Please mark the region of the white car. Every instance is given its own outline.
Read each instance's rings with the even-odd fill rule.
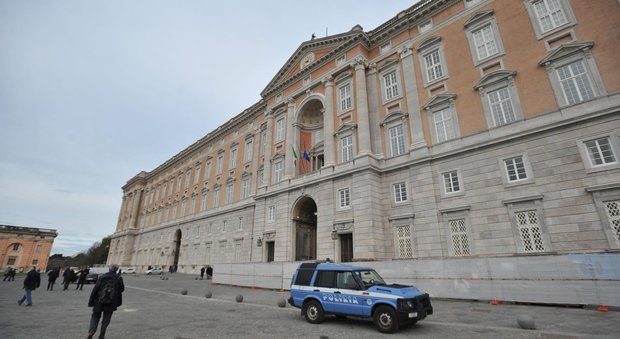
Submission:
[[[123,274],[127,273],[128,274],[134,274],[136,273],[135,269],[130,267],[125,267],[127,268],[121,268],[120,270]]]
[[[154,268],[147,270],[145,273],[148,275],[160,275],[164,273],[164,271],[160,268]]]

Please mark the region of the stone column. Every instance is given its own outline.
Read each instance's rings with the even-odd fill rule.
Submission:
[[[286,138],[284,146],[285,148],[285,178],[289,179],[294,177],[294,173],[295,167],[293,163],[294,156],[293,151],[294,139],[295,129],[293,126],[295,122],[294,120],[295,110],[295,105],[294,101],[291,97],[288,101],[287,111],[286,126]]]
[[[265,114],[267,119],[266,136],[266,144],[264,158],[263,170],[264,182],[264,186],[269,186],[271,182],[271,163],[273,143],[272,139],[273,131],[272,132],[273,126],[273,112],[269,109]]]
[[[372,154],[382,154],[382,145],[380,125],[381,127],[381,121],[378,110],[379,108],[377,82],[377,75],[376,64],[373,63],[368,66],[367,79],[366,83],[367,87],[369,111],[369,118],[370,126],[369,130],[370,134],[370,140]]]
[[[324,143],[324,167],[335,166],[334,136],[334,126],[333,115],[334,117],[333,100],[334,96],[333,81],[333,77],[329,77],[323,81],[325,88],[325,107],[323,111],[323,121]]]
[[[420,107],[413,56],[413,52],[411,43],[401,48],[400,55],[403,71],[404,83],[406,92],[409,117],[409,121],[411,137],[412,142],[410,146],[410,151],[425,147],[427,146],[424,138]]]
[[[132,208],[132,217],[133,215],[131,222],[129,226],[131,228],[137,228],[138,222],[140,218],[140,208],[142,204],[142,197],[144,190],[145,189],[138,189],[134,191],[134,200]]]
[[[358,137],[359,143],[358,154],[362,155],[371,153],[371,143],[369,121],[368,100],[367,96],[366,73],[367,61],[359,56],[354,62],[355,75],[356,93],[357,122],[358,126]]]
[[[260,141],[261,131],[260,126],[255,129],[253,140],[251,167],[253,175],[253,178],[250,179],[250,195],[256,195],[256,190],[258,177],[257,172],[258,174],[259,162],[258,162],[260,155],[260,149],[261,139]]]

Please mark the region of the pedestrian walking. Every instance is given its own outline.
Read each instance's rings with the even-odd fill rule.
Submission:
[[[32,298],[31,294],[33,290],[40,286],[40,275],[37,271],[35,266],[28,273],[24,281],[24,287],[25,293],[23,297],[17,302],[20,307],[24,301],[28,301],[27,302],[26,306],[32,306]]]
[[[118,265],[111,264],[108,272],[99,277],[95,286],[92,291],[89,299],[88,306],[93,308],[87,339],[92,339],[96,331],[103,312],[103,319],[101,322],[100,339],[104,338],[108,326],[111,320],[112,314],[117,308],[122,305],[122,294],[124,290],[124,285],[122,277],[117,274]]]
[[[11,272],[11,267],[7,267],[4,273],[4,276],[3,281],[5,281],[10,278]]]
[[[8,281],[13,281],[15,280],[16,270],[15,268],[12,268],[10,274]]]
[[[205,267],[203,266],[200,271],[200,278],[202,281],[205,273]]]
[[[87,277],[89,272],[88,268],[85,268],[81,270],[80,269],[79,274],[76,289],[77,290],[82,290]]]
[[[59,268],[54,268],[56,269],[52,269],[48,274],[48,282],[47,289],[48,291],[52,291],[53,289],[53,285],[54,285],[56,280],[59,276]]]
[[[208,264],[206,271],[207,275],[207,279],[212,279],[213,272],[213,268],[209,265]]]
[[[63,290],[67,290],[69,285],[75,278],[75,272],[70,268],[66,268],[64,272],[63,273],[63,282],[64,286]]]

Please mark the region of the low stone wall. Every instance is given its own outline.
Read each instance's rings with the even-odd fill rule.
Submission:
[[[389,283],[398,283],[408,285],[414,285],[434,297],[464,299],[495,300],[559,304],[600,305],[620,307],[620,253],[606,253],[604,254],[579,254],[500,257],[400,260],[364,262],[356,262],[355,265],[372,267]],[[214,282],[242,286],[276,289],[289,289],[292,275],[299,263],[271,262],[267,263],[219,264],[215,266]]]

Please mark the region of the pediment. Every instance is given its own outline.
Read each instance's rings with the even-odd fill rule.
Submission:
[[[390,113],[383,119],[383,120],[381,124],[384,126],[391,122],[396,120],[400,120],[408,116],[408,114],[401,111],[395,111]]]
[[[485,75],[474,85],[474,89],[478,89],[482,87],[486,87],[500,81],[504,81],[508,78],[516,76],[516,71],[508,70],[498,70]]]
[[[464,27],[467,28],[493,15],[495,10],[491,9],[489,10],[483,11],[475,13],[473,16],[464,23]]]
[[[335,135],[341,134],[354,129],[357,128],[357,124],[351,123],[346,123],[342,125],[335,131]]]
[[[289,58],[261,93],[262,98],[270,96],[277,92],[282,90],[286,85],[305,77],[313,70],[327,62],[337,57],[354,44],[359,43],[365,44],[368,49],[370,41],[360,25],[356,25],[350,31],[343,33],[322,38],[317,38],[303,42]]]
[[[440,105],[453,100],[456,98],[456,94],[446,93],[442,93],[429,98],[427,101],[423,106],[424,109],[427,109],[431,107]]]
[[[419,51],[423,50],[440,42],[441,41],[441,37],[437,36],[432,36],[428,38],[421,43],[420,44],[417,49]]]
[[[558,47],[547,54],[539,63],[541,66],[559,59],[572,55],[576,53],[583,53],[583,51],[591,49],[594,45],[594,41],[587,41],[585,42],[571,42],[563,44]]]

